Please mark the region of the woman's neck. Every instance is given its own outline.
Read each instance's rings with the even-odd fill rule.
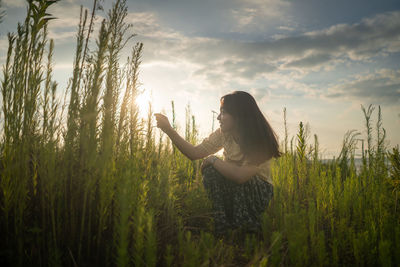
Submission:
[[[239,135],[236,131],[235,131],[233,131],[230,133],[236,143],[239,144],[239,138],[240,140]]]

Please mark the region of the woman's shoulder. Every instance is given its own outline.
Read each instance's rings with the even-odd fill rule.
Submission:
[[[220,139],[224,138],[224,135],[220,128],[217,129],[211,133],[208,137],[210,140],[210,138],[213,139]]]
[[[228,133],[223,132],[220,127],[210,134],[207,138],[210,139],[217,139],[224,143],[224,144],[232,142],[233,140],[232,136]]]
[[[211,148],[216,146],[218,147],[222,145],[223,141],[223,136],[222,132],[218,127],[218,129],[212,132],[209,136],[205,137],[200,145],[203,145],[209,147],[211,150]]]

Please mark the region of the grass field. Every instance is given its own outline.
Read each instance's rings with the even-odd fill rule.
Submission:
[[[127,14],[126,1],[117,1],[101,25],[98,33],[91,33],[94,21],[86,11],[82,11],[76,41],[73,73],[67,90],[59,89],[52,77],[52,58],[54,43],[47,36],[47,23],[51,23],[51,16],[45,12],[54,1],[32,1],[29,7],[26,20],[19,25],[17,33],[8,35],[9,46],[1,82],[2,101],[0,143],[0,232],[2,239],[0,246],[0,265],[5,266],[246,266],[376,266],[400,266],[400,209],[399,205],[400,173],[400,159],[399,148],[386,148],[381,110],[370,106],[361,110],[365,117],[366,141],[360,170],[356,171],[353,156],[360,133],[353,130],[344,134],[340,157],[326,163],[320,160],[318,136],[311,137],[300,121],[297,136],[289,137],[286,131],[281,146],[284,156],[272,162],[272,172],[275,185],[274,198],[263,214],[261,236],[247,235],[235,230],[228,239],[219,239],[213,236],[211,205],[204,190],[198,161],[189,161],[153,126],[151,106],[146,120],[140,120],[135,100],[139,91],[138,79],[143,43],[131,44],[129,32],[130,26],[123,21]],[[188,108],[184,129],[178,129],[191,144],[199,143],[195,120]],[[121,51],[125,46],[132,46],[130,56],[124,65],[119,64]],[[95,40],[96,48],[89,51],[88,40]],[[172,102],[174,128],[177,125]],[[286,108],[283,114],[286,129]]]

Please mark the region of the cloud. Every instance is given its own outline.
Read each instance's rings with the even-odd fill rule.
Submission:
[[[65,0],[57,2],[57,3],[49,7],[48,13],[57,18],[49,21],[49,27],[48,25],[49,33],[49,37],[55,40],[58,44],[63,43],[71,42],[71,40],[75,40],[79,22],[80,6],[77,0]]]
[[[252,43],[248,45],[251,51],[289,62],[293,61],[295,62],[306,57],[318,55],[330,55],[332,59],[342,56],[350,58],[352,60],[361,60],[376,56],[380,52],[388,52],[386,51],[396,52],[400,51],[400,46],[398,40],[400,36],[400,11],[380,14],[372,18],[362,20],[360,23],[350,25],[346,24],[335,25],[327,29],[310,32],[297,36],[286,37],[270,42],[264,42]]]
[[[252,32],[265,31],[266,27],[271,27],[278,24],[288,20],[288,16],[286,15],[290,6],[290,2],[279,0],[248,0],[246,1],[236,1],[235,3],[236,5],[231,8],[231,17],[233,26],[232,31],[245,32],[247,33]],[[286,30],[290,27],[285,26],[279,26]]]
[[[285,65],[287,67],[309,68],[317,66],[329,61],[330,59],[331,61],[332,56],[328,54],[311,54],[309,55],[297,60],[294,60]]]
[[[349,61],[367,61],[382,55],[400,52],[400,11],[379,14],[352,24],[340,24],[316,31],[311,31],[293,36],[283,36],[279,38],[260,41],[248,41],[191,35],[163,24],[160,12],[129,12],[126,22],[133,25],[132,30],[137,34],[136,41],[144,42],[143,62],[147,64],[157,63],[172,66],[186,66],[185,72],[191,74],[187,79],[204,81],[202,87],[211,89],[217,86],[223,88],[233,87],[263,88],[263,97],[259,92],[260,100],[299,97],[317,97],[321,92],[309,85],[295,80],[311,71],[333,68],[338,62]],[[387,71],[383,71],[375,74],[354,78],[336,86],[331,86],[325,94],[327,99],[337,99],[341,97],[355,97],[379,99],[393,103],[399,96],[398,88],[399,80]],[[236,1],[227,7],[234,13],[230,17],[237,20],[236,26],[243,29],[252,25],[261,25],[260,20],[284,15],[291,6],[287,2],[275,0],[266,1],[256,0]],[[65,44],[75,38],[77,26],[79,22],[79,6],[76,0],[62,1],[51,7],[50,13],[59,18],[49,23],[49,35],[59,43]],[[283,25],[275,27],[293,34],[293,28]],[[258,80],[268,81],[268,86],[253,84]]]
[[[387,104],[396,105],[400,103],[400,70],[395,70],[383,69],[372,74],[364,75],[360,75],[351,80],[329,88],[328,92],[326,95],[327,98],[339,99],[364,99],[377,104],[385,103]]]
[[[250,62],[243,59],[238,60],[233,57],[232,58],[226,57],[217,62],[213,64],[205,64],[204,67],[199,68],[194,74],[195,75],[203,76],[212,83],[217,84],[228,83],[234,76],[237,82],[241,83],[255,79],[259,75],[272,72],[276,70],[275,66],[262,61],[263,60],[254,60]]]
[[[1,36],[0,41],[0,54],[5,59],[7,55],[8,45],[9,45],[7,36]],[[5,62],[5,60],[3,60],[3,58],[0,58],[0,62]]]
[[[295,36],[284,37],[276,40],[264,41],[250,41],[246,42],[229,39],[186,36],[182,33],[159,24],[159,18],[153,13],[130,13],[135,30],[139,34],[139,38],[145,42],[146,60],[163,60],[175,62],[187,61],[197,67],[192,74],[201,76],[212,82],[226,83],[230,81],[244,82],[263,77],[268,77],[272,72],[289,71],[304,71],[317,70],[322,67],[328,68],[343,60],[356,61],[365,61],[378,56],[400,51],[400,11],[376,15],[354,24],[340,24],[322,30],[309,32]]]
[[[292,32],[293,31],[296,29],[294,27],[286,26],[279,26],[278,29]]]
[[[129,13],[126,19],[126,22],[131,24],[133,31],[137,34],[139,38],[153,42],[167,44],[166,42],[173,42],[178,43],[183,40],[188,38],[181,33],[170,28],[163,27],[159,24],[159,20],[158,16],[154,13],[150,12],[135,12],[133,13]]]
[[[26,1],[22,0],[2,0],[1,3],[4,4],[4,7],[14,8],[17,7],[25,7],[26,5]]]
[[[241,41],[230,39],[196,36],[191,36],[163,24],[157,12],[129,12],[127,22],[133,25],[132,30],[138,35],[134,40],[144,42],[144,49],[143,62],[150,64],[154,63],[181,66],[186,66],[185,72],[192,74],[183,83],[187,83],[191,80],[203,81],[202,86],[206,91],[216,87],[225,88],[240,87],[255,88],[264,88],[264,95],[259,100],[272,99],[280,99],[298,97],[308,97],[315,98],[321,92],[306,84],[296,81],[303,74],[323,68],[327,69],[333,66],[338,62],[371,60],[379,55],[385,55],[400,51],[400,12],[392,12],[377,15],[354,24],[340,24],[321,30],[308,32],[294,36],[286,36],[265,41]],[[377,99],[394,102],[394,97],[398,96],[396,78],[390,78],[387,73],[378,73],[373,77],[360,77],[335,87],[331,86],[326,94],[326,99],[336,99],[340,97],[362,97],[373,96]],[[60,18],[50,22],[50,36],[61,42],[66,42],[75,37],[78,22],[79,7],[74,1],[60,5],[54,5],[54,9],[50,13],[54,14]],[[262,1],[251,1],[241,6],[243,12],[251,12],[247,8],[252,5],[262,4]],[[255,85],[253,81],[262,80],[268,80],[268,86]],[[286,7],[279,0],[271,3],[276,3],[277,9]],[[270,11],[264,10],[265,15]],[[288,33],[293,29],[287,28]]]
[[[216,1],[180,0],[161,1],[159,0],[149,0],[145,1],[135,1],[132,5],[132,11],[148,12],[152,12],[158,16],[160,24],[168,28],[172,28],[189,36],[213,37],[222,35],[231,36],[239,33],[244,35],[257,34],[264,34],[267,29],[274,29],[278,26],[288,26],[289,16],[286,14],[290,12],[291,1],[283,0],[222,0]],[[264,32],[260,33],[261,29]]]

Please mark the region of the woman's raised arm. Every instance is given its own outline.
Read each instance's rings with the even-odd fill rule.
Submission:
[[[201,159],[211,154],[202,147],[200,146],[195,146],[188,142],[177,133],[170,124],[168,119],[165,115],[158,113],[153,114],[156,118],[157,123],[157,127],[167,134],[175,146],[187,157],[192,160]]]

